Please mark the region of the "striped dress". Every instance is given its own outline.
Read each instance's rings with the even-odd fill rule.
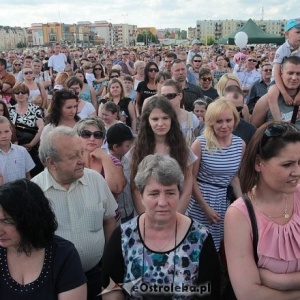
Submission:
[[[212,235],[216,248],[219,249],[221,240],[223,239],[224,229],[224,218],[229,202],[227,199],[227,187],[238,170],[241,161],[243,145],[242,139],[232,134],[232,144],[228,147],[224,147],[217,151],[213,152],[209,152],[206,148],[206,141],[203,135],[196,138],[200,141],[201,145],[202,158],[201,158],[199,171],[197,177],[197,181],[202,194],[206,202],[217,212],[221,215],[221,222],[217,224],[210,224],[201,208],[196,200],[192,197],[187,210],[187,214],[193,219],[199,222],[207,227]]]

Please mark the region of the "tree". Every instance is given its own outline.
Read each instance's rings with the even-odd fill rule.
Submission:
[[[187,31],[185,30],[181,30],[180,33],[180,38],[183,39],[187,39]]]
[[[150,43],[158,43],[158,40],[157,35],[152,34],[150,31],[144,31],[140,33],[139,33],[137,37],[137,42],[142,43],[140,42],[144,42],[145,45],[148,45]]]
[[[211,45],[215,44],[215,40],[214,37],[207,35],[208,36],[203,36],[202,39],[202,43],[205,45]]]
[[[169,31],[167,30],[164,35],[164,36],[166,39],[171,37],[171,35]]]
[[[25,48],[26,46],[26,44],[22,42],[18,42],[16,46],[18,48]]]

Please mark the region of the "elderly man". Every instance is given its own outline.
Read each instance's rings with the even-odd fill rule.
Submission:
[[[281,78],[283,82],[285,88],[288,94],[294,99],[298,92],[300,87],[300,57],[293,56],[286,58],[282,64],[281,69]],[[255,106],[251,119],[251,123],[258,127],[268,121],[273,119],[272,115],[269,109],[269,105],[267,95],[263,95],[258,101]],[[281,115],[283,121],[290,122],[293,115],[296,117],[295,124],[300,129],[300,120],[298,110],[298,106],[289,106],[285,104],[282,94],[280,94],[278,98],[278,102],[279,108]]]
[[[83,146],[80,138],[73,129],[63,126],[58,126],[47,134],[41,143],[39,151],[40,158],[46,169],[31,180],[40,186],[51,203],[58,222],[58,227],[56,234],[72,242],[78,250],[87,279],[88,289],[88,300],[95,300],[97,295],[101,292],[101,278],[100,263],[105,245],[116,226],[115,219],[115,212],[117,208],[117,204],[106,183],[102,176],[94,170],[84,168]]]
[[[272,67],[271,63],[267,62],[268,63],[264,63],[261,67],[261,70],[262,78],[254,83],[249,92],[246,103],[247,103],[249,110],[250,113],[252,113],[255,105],[259,98],[260,98],[267,93],[268,87],[271,81],[272,73]]]
[[[193,109],[193,105],[194,101],[200,98],[203,98],[203,94],[201,91],[199,86],[190,83],[186,81],[187,73],[187,69],[185,64],[182,60],[178,59],[175,59],[172,64],[171,69],[171,71],[172,79],[178,82],[181,86],[184,92],[184,106],[187,111],[192,111]]]
[[[234,69],[233,74],[240,80],[244,94],[246,97],[249,91],[252,86],[256,81],[261,79],[261,77],[260,73],[256,70],[257,60],[253,55],[248,55],[244,67],[240,66]]]

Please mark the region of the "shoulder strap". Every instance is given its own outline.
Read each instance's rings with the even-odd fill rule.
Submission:
[[[258,256],[257,252],[258,240],[258,230],[256,218],[254,210],[252,203],[249,198],[245,193],[242,197],[244,201],[247,208],[248,213],[250,218],[253,235],[253,250],[254,258],[257,265],[258,263]]]

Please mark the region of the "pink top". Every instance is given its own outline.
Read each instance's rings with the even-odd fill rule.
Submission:
[[[258,267],[261,268],[267,269],[275,273],[288,273],[300,271],[300,185],[298,185],[294,195],[294,209],[293,214],[288,223],[284,225],[278,225],[260,211],[254,207],[257,221],[259,235],[258,242],[258,249],[257,253],[259,258]],[[231,206],[235,207],[241,211],[249,223],[251,228],[251,224],[247,209],[242,198],[238,198]]]

